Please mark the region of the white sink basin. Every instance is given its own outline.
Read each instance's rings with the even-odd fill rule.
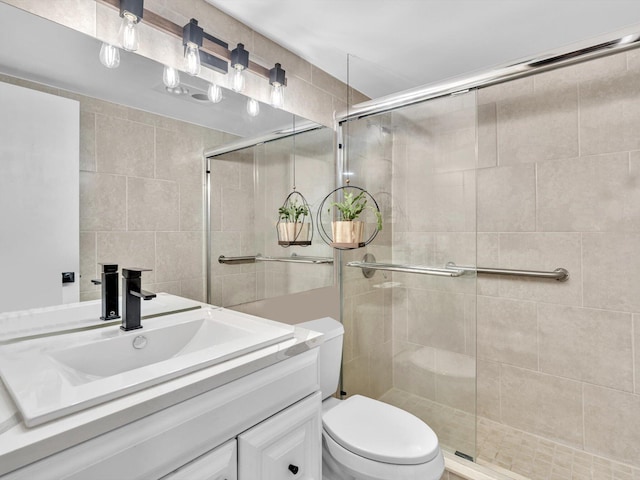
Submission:
[[[33,426],[86,408],[251,352],[293,337],[294,327],[226,310],[207,308],[142,321],[144,328],[128,332],[121,331],[117,325],[94,330],[21,342],[0,347],[0,375],[19,409],[27,426]]]

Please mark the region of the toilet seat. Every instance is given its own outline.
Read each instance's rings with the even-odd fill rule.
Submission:
[[[354,395],[338,404],[323,415],[323,425],[327,443],[331,447],[331,440],[345,450],[365,459],[397,466],[404,465],[419,465],[432,461],[440,452],[437,436],[430,427],[412,414],[391,405],[358,395]]]
[[[357,479],[378,480],[439,480],[444,472],[444,458],[439,448],[432,460],[426,463],[414,465],[403,465],[378,462],[358,455],[346,449],[333,440],[326,430],[323,430],[323,456],[328,454],[333,462],[337,462],[339,470],[348,474]]]

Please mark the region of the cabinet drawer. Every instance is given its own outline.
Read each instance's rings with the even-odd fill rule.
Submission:
[[[239,461],[239,480],[299,480],[321,480],[321,394],[317,392],[266,420],[242,434],[238,437]]]
[[[162,478],[162,480],[237,480],[237,453],[236,440],[234,439],[199,457]]]

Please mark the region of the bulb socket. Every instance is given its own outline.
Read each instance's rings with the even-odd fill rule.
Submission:
[[[275,67],[269,70],[269,81],[270,85],[275,86],[282,86],[286,85],[286,79],[285,74],[286,74],[285,70],[281,68],[281,64],[276,62]]]
[[[230,60],[231,66],[237,69],[241,66],[241,69],[247,69],[249,65],[249,52],[244,49],[244,45],[242,43],[238,43],[236,48],[231,51]]]
[[[198,25],[198,21],[192,18],[188,24],[183,27],[183,45],[186,47],[189,43],[194,44],[198,46],[198,48],[202,46],[203,42],[204,30]]]
[[[120,16],[124,17],[126,12],[136,17],[135,23],[139,23],[143,18],[144,6],[144,0],[120,0]]]

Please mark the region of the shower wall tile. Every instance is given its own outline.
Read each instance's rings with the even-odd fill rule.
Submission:
[[[193,126],[186,125],[179,130],[172,130],[156,129],[155,144],[156,151],[155,174],[156,178],[192,184],[197,183],[203,183],[204,175],[203,143],[200,132]]]
[[[464,322],[464,295],[424,290],[408,290],[408,336],[411,341],[423,345],[461,353],[465,353]]]
[[[204,239],[203,232],[156,232],[156,282],[163,282],[173,280],[183,280],[203,277],[204,269],[203,255],[204,247]]]
[[[477,415],[497,421],[500,421],[501,416],[500,409],[500,363],[485,360],[478,358],[477,361]]]
[[[432,347],[421,346],[413,343],[399,342],[394,342],[393,353],[393,381],[395,387],[410,393],[426,398],[435,400],[436,395],[435,382],[435,349]]]
[[[485,360],[489,360],[536,370],[538,366],[538,353],[536,303],[491,297],[479,296],[477,300],[477,333],[478,357]]]
[[[598,59],[598,62],[585,62],[562,68],[552,70],[538,74],[533,77],[534,83],[534,90],[538,92],[558,90],[584,82],[599,79],[603,79],[615,77],[626,73],[627,67],[627,53],[623,52]]]
[[[539,163],[537,168],[538,202],[538,231],[640,231],[640,190],[638,186],[640,175],[630,172],[628,153],[613,154],[567,160],[559,163],[551,162]]]
[[[500,267],[509,269],[554,270],[561,267],[567,269],[570,273],[570,278],[567,282],[514,277],[501,277],[500,282],[500,295],[504,297],[522,299],[543,302],[578,306],[582,306],[582,282],[581,233],[506,233],[500,235]]]
[[[95,114],[89,112],[81,111],[80,114],[80,171],[90,171],[94,172],[97,170],[96,161],[96,118]]]
[[[185,231],[202,231],[204,228],[204,209],[205,203],[204,192],[201,184],[197,183],[193,184],[184,183],[179,185],[180,211],[180,230]]]
[[[224,306],[233,305],[239,305],[245,303],[252,302],[257,300],[256,283],[256,273],[241,273],[239,274],[233,274],[225,276],[222,283],[222,303]]]
[[[539,368],[541,372],[631,392],[634,384],[633,373],[632,318],[630,314],[590,309],[552,305],[540,303],[538,309]]]
[[[124,268],[129,267],[151,268],[153,271],[143,273],[143,281],[147,283],[155,283],[156,277],[155,267],[156,269],[155,232],[97,232],[97,261],[100,263],[114,263],[118,264],[120,271]]]
[[[98,172],[110,173],[140,177],[154,178],[154,144],[155,134],[152,126],[130,121],[120,118],[98,114],[96,118],[96,155]]]
[[[640,466],[640,396],[602,387],[584,384],[584,426],[585,450],[599,455]]]
[[[408,296],[407,289],[399,286],[392,288],[392,337],[394,341],[403,342],[408,342],[408,307],[407,298]]]
[[[478,155],[477,164],[478,168],[497,166],[497,110],[495,102],[483,104],[478,105],[477,135],[478,151]]]
[[[179,187],[177,183],[168,181],[133,177],[128,177],[127,182],[127,221],[129,230],[140,231],[179,231],[180,205]]]
[[[535,164],[480,169],[477,173],[477,227],[479,232],[504,232],[535,231],[535,210],[536,206],[535,185]]]
[[[462,173],[456,172],[435,175],[425,178],[418,175],[410,177],[407,181],[407,195],[410,200],[407,202],[408,230],[422,232],[447,231],[464,231],[466,227],[465,209],[464,178]]]
[[[348,395],[359,394],[372,397],[372,392],[370,380],[371,378],[371,374],[369,360],[369,356],[360,356],[362,357],[357,357],[348,362],[343,362],[343,385]]]
[[[574,157],[578,156],[578,87],[574,85],[499,102],[497,108],[498,164],[505,165]]]
[[[503,422],[513,427],[529,432],[579,448],[583,447],[582,383],[514,367],[502,364],[501,373],[501,417]]]
[[[393,354],[393,345],[391,340],[382,344],[377,347],[374,354],[370,356],[370,371],[375,373],[371,378],[371,391],[373,398],[378,398],[393,387],[393,370],[392,366]]]
[[[91,283],[91,279],[95,279],[99,278],[99,268],[96,251],[96,232],[80,232],[80,253],[79,257],[80,273],[80,292],[98,291],[100,287],[96,286]]]
[[[88,172],[80,172],[80,202],[80,231],[95,231],[126,230],[126,177],[122,176]]]
[[[584,305],[589,307],[632,312],[640,312],[640,297],[638,288],[637,275],[640,268],[640,233],[583,233],[583,259]]]
[[[580,123],[581,155],[585,155],[635,150],[640,149],[640,139],[636,134],[640,124],[640,87],[635,71],[610,78],[601,79],[580,83]]]
[[[477,266],[491,268],[500,264],[499,253],[499,234],[495,233],[477,233],[476,236],[477,241],[476,246]],[[499,296],[499,285],[500,279],[491,275],[477,275],[477,292],[479,295],[492,296]]]
[[[477,94],[478,104],[481,105],[503,101],[513,100],[525,96],[529,96],[533,94],[534,82],[532,77],[527,77],[479,89]]]
[[[640,314],[633,314],[633,331],[634,333],[632,341],[633,341],[634,361],[634,390],[636,394],[640,394]]]
[[[252,207],[253,197],[253,190],[228,188],[224,187],[221,196],[222,226],[222,231],[250,231],[254,229],[255,216],[255,212]]]

